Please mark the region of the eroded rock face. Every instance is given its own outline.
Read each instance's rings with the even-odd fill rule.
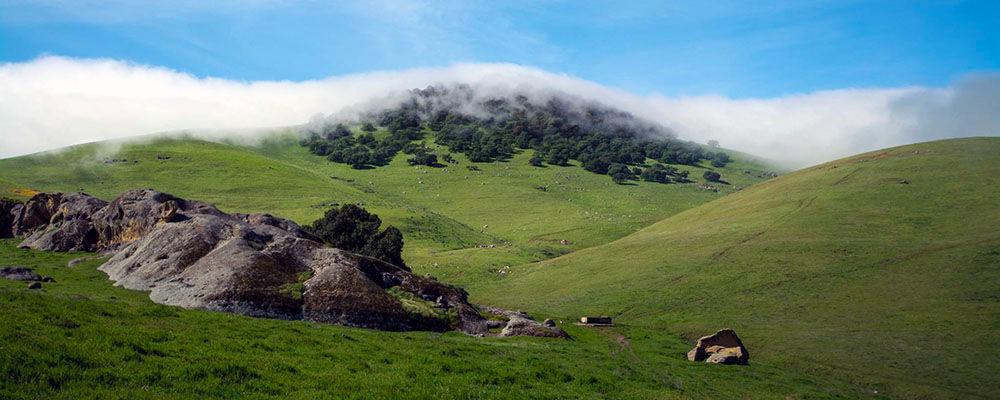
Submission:
[[[742,342],[733,330],[726,328],[718,331],[712,335],[703,337],[698,340],[697,346],[688,353],[688,359],[691,361],[702,361],[713,363],[739,365],[748,365],[749,355]]]
[[[83,194],[39,194],[24,204],[13,222],[14,232],[25,239],[21,246],[50,251],[88,250],[114,254],[101,268],[116,284],[129,289],[150,291],[150,298],[156,303],[237,313],[257,317],[298,319],[385,330],[457,330],[476,335],[489,334],[486,319],[468,302],[466,293],[449,286],[411,273],[409,269],[326,246],[291,221],[264,214],[226,214],[206,202],[189,201],[151,190],[132,190],[107,203]],[[519,335],[568,337],[561,329],[545,326],[524,315],[513,313],[501,336]]]

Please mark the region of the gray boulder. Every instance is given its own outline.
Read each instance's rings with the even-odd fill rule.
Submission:
[[[488,306],[483,306],[479,308],[486,312],[506,319],[501,332],[497,336],[501,337],[520,336],[529,336],[544,337],[563,338],[570,339],[571,337],[563,330],[557,327],[540,322],[536,320],[523,311],[510,311]]]
[[[42,277],[29,268],[21,266],[7,266],[0,268],[0,278],[18,281],[41,281]]]
[[[29,283],[28,289],[40,289],[42,288],[42,284],[39,282],[34,282],[30,284]]]

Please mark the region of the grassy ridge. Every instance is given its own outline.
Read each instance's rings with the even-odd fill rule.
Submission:
[[[626,322],[653,328],[665,328],[691,337],[726,326],[736,328],[750,348],[753,359],[842,379],[908,398],[948,398],[993,397],[1000,386],[1000,334],[1000,229],[1000,138],[973,138],[911,145],[861,155],[801,170],[678,214],[620,240],[533,265],[515,267],[505,281],[475,287],[471,292],[479,299],[543,310],[558,315],[611,314]]]
[[[682,356],[691,344],[675,336],[642,327],[590,329],[563,324],[575,340],[528,338],[475,338],[457,333],[393,333],[313,323],[250,318],[230,314],[163,306],[150,302],[147,293],[116,288],[97,267],[103,260],[97,259],[66,267],[67,260],[87,254],[49,253],[15,248],[17,240],[0,240],[0,259],[5,264],[26,265],[58,282],[45,284],[42,290],[27,290],[27,283],[0,280],[0,303],[3,307],[0,332],[0,399],[55,399],[100,398],[156,399],[165,398],[414,398],[735,398],[748,396],[770,398],[856,398],[865,394],[861,389],[842,382],[823,380],[760,363],[745,368],[689,363]]]

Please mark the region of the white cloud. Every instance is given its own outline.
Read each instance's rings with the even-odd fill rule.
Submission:
[[[607,103],[673,128],[681,138],[704,142],[713,138],[730,148],[801,166],[888,146],[959,136],[1000,134],[1000,77],[994,75],[972,76],[949,88],[925,88],[845,89],[765,99],[733,99],[716,95],[688,97],[639,96],[572,77],[510,64],[457,64],[450,67],[367,73],[300,82],[276,81],[244,82],[210,78],[203,79],[168,69],[105,59],[77,59],[49,56],[27,62],[0,64],[0,157],[7,157],[92,141],[105,140],[173,130],[238,130],[306,123],[316,113],[331,113],[399,90],[451,82],[534,91],[557,90]]]

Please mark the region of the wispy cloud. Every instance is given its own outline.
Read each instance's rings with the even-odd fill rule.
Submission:
[[[106,59],[78,59],[49,56],[28,62],[0,64],[0,157],[8,157],[85,142],[120,138],[170,130],[198,130],[229,131],[305,123],[318,113],[333,113],[396,91],[436,84],[460,82],[486,88],[504,88],[531,91],[560,91],[609,104],[674,129],[681,138],[703,142],[714,138],[727,147],[800,166],[888,146],[950,137],[1000,135],[1000,75],[971,75],[946,88],[913,87],[872,89],[842,89],[762,99],[734,99],[718,95],[683,97],[641,96],[577,78],[513,64],[457,64],[447,67],[364,73],[302,82],[278,81],[246,82],[196,77],[169,69]]]

